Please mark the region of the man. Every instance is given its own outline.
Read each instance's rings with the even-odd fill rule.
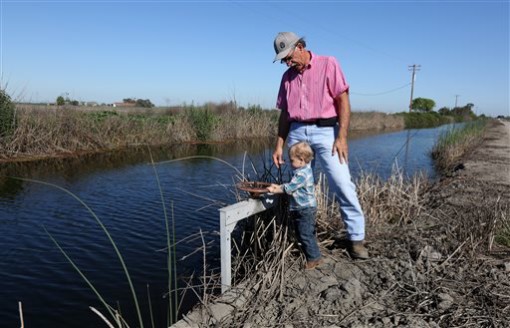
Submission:
[[[305,141],[310,144],[326,175],[331,189],[338,200],[348,235],[349,241],[348,251],[353,258],[368,259],[368,252],[363,243],[365,236],[365,220],[348,167],[348,151],[347,138],[350,116],[349,87],[337,61],[334,57],[317,55],[306,49],[306,42],[295,34],[291,32],[279,32],[274,41],[274,47],[276,54],[274,62],[279,60],[290,68],[283,74],[277,100],[276,107],[281,110],[279,121],[277,142],[273,156],[273,161],[278,168],[283,162],[283,150],[286,139],[289,147],[300,141]]]

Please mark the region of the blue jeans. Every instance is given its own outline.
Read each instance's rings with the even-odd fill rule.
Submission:
[[[339,202],[343,220],[350,240],[355,241],[365,240],[365,219],[360,205],[355,186],[351,179],[348,164],[346,163],[341,164],[337,154],[332,155],[332,149],[334,141],[338,133],[338,127],[321,127],[311,124],[305,124],[294,122],[291,125],[287,140],[288,147],[300,141],[305,141],[310,144],[314,152],[314,159],[312,162],[312,169],[315,165],[315,160],[319,160],[322,168],[328,180],[331,190]]]
[[[301,247],[306,257],[307,261],[312,261],[320,259],[321,255],[316,237],[316,213],[317,209],[314,207],[309,207],[298,210],[294,210],[290,211],[291,220],[293,221],[298,241],[301,243]]]

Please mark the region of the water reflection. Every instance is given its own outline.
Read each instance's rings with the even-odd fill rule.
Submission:
[[[151,164],[151,155],[155,163],[196,155],[223,158],[227,158],[245,152],[256,154],[263,152],[268,146],[270,140],[244,140],[239,142],[208,144],[185,144],[165,146],[142,147],[96,153],[34,161],[0,163],[0,197],[13,197],[23,190],[23,181],[7,178],[10,177],[20,177],[41,180],[56,174],[67,183],[71,184],[98,172],[110,170],[120,170],[124,168],[142,163]],[[198,165],[196,161],[187,161],[186,165]],[[205,158],[204,161],[210,162],[215,160]]]
[[[0,197],[13,199],[15,196],[23,191],[23,183],[21,180],[10,178],[11,175],[4,176],[0,175]]]
[[[402,131],[380,134],[376,136],[356,139],[349,142],[349,149],[350,153],[349,157],[351,173],[355,178],[363,173],[372,173],[376,174],[383,179],[389,178],[396,169],[403,173],[405,177],[410,177],[416,174],[423,174],[431,178],[435,177],[434,165],[430,155],[433,145],[440,135],[452,126],[443,126],[438,128],[426,129],[411,129]]]

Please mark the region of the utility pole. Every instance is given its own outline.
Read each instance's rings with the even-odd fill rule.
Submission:
[[[455,95],[455,107],[453,108],[457,108],[457,103],[458,97],[461,95]]]
[[[415,65],[408,65],[408,69],[411,70],[412,68],[412,73],[411,88],[411,92],[409,108],[409,112],[413,111],[412,110],[413,94],[414,88],[414,84],[416,71],[419,71],[421,66],[422,65],[418,65],[414,64]]]

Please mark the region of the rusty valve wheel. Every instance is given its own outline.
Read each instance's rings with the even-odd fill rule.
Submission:
[[[262,194],[270,192],[266,189],[272,184],[268,182],[250,181],[243,181],[238,183],[237,183],[236,187],[241,190],[248,192],[252,198],[259,198]]]

